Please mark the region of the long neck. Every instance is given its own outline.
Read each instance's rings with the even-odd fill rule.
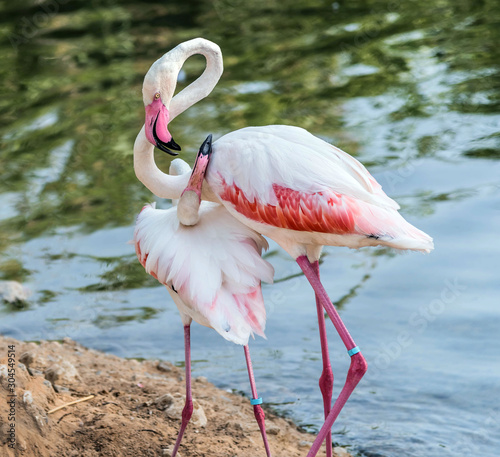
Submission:
[[[205,39],[197,38],[183,43],[176,47],[173,51],[179,66],[179,71],[186,60],[191,56],[197,54],[203,55],[206,59],[207,65],[202,75],[191,84],[180,92],[172,99],[169,107],[170,121],[194,104],[209,95],[216,85],[222,75],[223,67],[222,53],[218,45]]]
[[[145,133],[145,127],[143,126],[136,139],[134,146],[134,169],[137,177],[152,193],[161,198],[178,199],[189,182],[191,171],[179,176],[172,176],[161,171],[156,165],[154,158],[154,147],[147,139]]]
[[[152,193],[161,198],[172,199],[179,199],[187,186],[191,175],[191,171],[187,163],[184,174],[179,175],[173,175],[162,172],[157,166],[154,159],[154,146],[147,140],[144,125],[136,138],[134,145],[134,170],[137,177]],[[218,199],[206,182],[204,183],[201,198],[207,201],[218,202]]]

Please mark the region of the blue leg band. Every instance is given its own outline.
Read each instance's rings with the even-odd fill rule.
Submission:
[[[359,347],[357,346],[355,346],[355,347],[347,351],[349,356],[351,356],[351,357],[357,353],[361,352],[360,351]]]
[[[256,399],[251,399],[251,405],[259,405],[263,403],[263,401],[261,397],[260,397]]]

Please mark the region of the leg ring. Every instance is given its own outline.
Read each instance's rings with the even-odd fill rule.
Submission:
[[[347,351],[349,356],[351,356],[351,357],[357,353],[361,352],[360,351],[359,347],[357,346],[355,346],[355,347]]]

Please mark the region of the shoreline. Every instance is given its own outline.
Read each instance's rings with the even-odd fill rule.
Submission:
[[[56,341],[24,342],[0,335],[0,448],[6,457],[65,457],[170,456],[178,432],[184,400],[184,371],[166,361],[125,359],[85,347],[68,338],[61,343]],[[223,457],[249,457],[264,456],[265,452],[260,433],[248,398],[219,389],[203,377],[193,378],[194,413],[183,439],[178,457],[218,456]],[[314,435],[300,430],[290,419],[281,418],[266,409],[266,429],[273,457],[301,457],[306,455],[314,439]],[[15,362],[15,402],[9,405],[10,383],[8,347],[15,349],[10,355]],[[15,416],[15,447],[9,447],[10,426],[9,413],[13,404]],[[334,450],[334,457],[350,457],[349,452],[337,446]],[[317,457],[325,457],[324,446]],[[63,405],[68,405],[60,409],[51,411]]]

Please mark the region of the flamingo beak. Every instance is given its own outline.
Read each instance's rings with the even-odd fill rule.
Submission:
[[[159,149],[173,156],[179,155],[171,150],[180,151],[181,147],[176,143],[168,130],[169,112],[161,100],[160,98],[154,100],[151,104],[147,105],[145,109],[146,113],[146,118],[145,123],[147,140]]]
[[[193,168],[189,182],[182,195],[187,191],[194,191],[197,195],[200,202],[201,200],[201,196],[202,186],[210,159],[212,151],[212,135],[210,134],[203,143],[200,148],[196,159]]]
[[[186,226],[192,226],[198,223],[200,216],[199,211],[201,200],[202,187],[212,151],[212,135],[209,135],[200,148],[187,186],[183,192],[177,206],[177,215],[180,223]]]

